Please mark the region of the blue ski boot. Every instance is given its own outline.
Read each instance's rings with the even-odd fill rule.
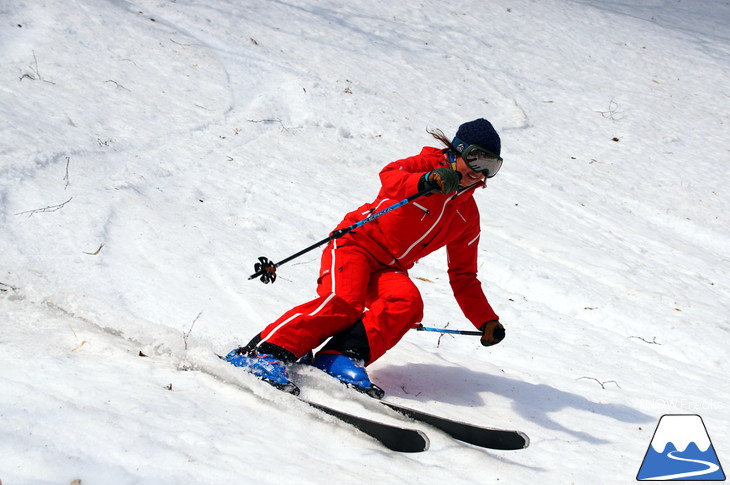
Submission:
[[[369,378],[362,362],[350,358],[342,354],[330,353],[324,354],[320,353],[312,360],[312,365],[332,376],[349,386],[376,399],[382,399],[384,392],[381,388],[372,383]]]
[[[285,391],[294,395],[299,395],[300,391],[298,387],[291,381],[285,364],[274,356],[270,354],[259,354],[254,351],[246,353],[244,348],[239,348],[231,351],[224,359],[233,365],[241,368],[262,380],[281,390]]]

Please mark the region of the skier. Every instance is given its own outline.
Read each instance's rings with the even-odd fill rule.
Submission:
[[[477,278],[477,256],[481,219],[472,193],[498,172],[502,164],[500,138],[490,122],[481,118],[461,125],[451,142],[440,129],[428,132],[446,148],[424,147],[420,154],[390,163],[379,172],[382,186],[376,199],[347,214],[336,229],[347,227],[399,200],[425,189],[433,188],[433,193],[401,207],[341,237],[330,241],[323,251],[317,287],[317,298],[293,308],[268,325],[245,346],[233,350],[224,358],[229,362],[280,388],[296,394],[299,390],[289,377],[286,366],[302,359],[351,386],[376,398],[382,398],[384,392],[369,379],[365,367],[378,359],[422,319],[424,306],[420,293],[408,275],[408,270],[421,258],[445,246],[447,251],[449,280],[456,300],[466,318],[482,332],[481,345],[490,346],[504,340],[505,330],[488,301]],[[323,347],[312,357],[312,351],[324,343]]]

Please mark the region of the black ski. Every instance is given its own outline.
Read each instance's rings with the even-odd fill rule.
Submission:
[[[430,425],[446,433],[455,439],[481,447],[502,450],[512,450],[523,449],[529,446],[529,436],[519,431],[486,427],[458,421],[384,401],[376,401],[410,418]],[[291,394],[310,406],[336,418],[352,426],[377,440],[390,450],[401,452],[420,452],[428,450],[430,443],[426,434],[419,430],[401,427],[362,417],[307,400],[298,396],[300,390],[296,385],[286,386],[258,377],[263,381],[283,391]]]
[[[518,431],[485,427],[453,420],[385,401],[378,401],[382,404],[410,418],[430,425],[448,434],[458,440],[481,447],[502,450],[515,450],[527,448],[529,444],[529,437],[522,432]]]
[[[392,425],[348,413],[299,397],[300,391],[296,384],[283,385],[272,380],[256,376],[260,380],[280,390],[289,394],[312,407],[336,418],[352,426],[366,434],[374,438],[390,450],[401,452],[420,452],[428,450],[430,442],[426,434],[419,430]],[[224,359],[222,356],[218,355],[219,358]]]
[[[430,442],[426,434],[419,430],[401,427],[350,414],[318,403],[312,402],[302,398],[297,398],[301,401],[354,427],[377,440],[387,448],[394,451],[411,453],[414,452],[420,452],[428,450]]]

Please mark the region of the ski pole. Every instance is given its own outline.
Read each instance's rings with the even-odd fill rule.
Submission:
[[[329,236],[294,254],[276,263],[263,256],[258,258],[259,262],[254,265],[255,273],[248,277],[249,280],[259,277],[264,284],[273,283],[276,279],[276,269],[280,266],[314,249],[335,239],[339,238],[360,227],[378,218],[423,196],[428,195],[437,190],[437,187],[429,187],[369,216],[362,220],[348,227],[333,231]]]
[[[423,331],[444,333],[451,334],[468,335],[481,336],[483,335],[481,331],[473,330],[457,330],[441,328],[427,327],[421,324],[414,328],[418,331]]]

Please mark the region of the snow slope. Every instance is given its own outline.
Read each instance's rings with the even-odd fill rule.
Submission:
[[[322,483],[625,483],[633,481],[662,413],[701,413],[721,462],[730,451],[727,339],[730,328],[729,120],[730,116],[730,1],[657,0],[602,2],[594,0],[403,2],[124,0],[37,0],[33,2],[0,2],[0,241],[0,481],[4,484],[209,484],[227,481]],[[247,280],[258,255],[279,260],[326,236],[345,213],[376,195],[380,166],[434,144],[425,129],[440,128],[451,135],[460,123],[482,116],[491,120],[502,135],[505,166],[477,197],[483,217],[480,277],[509,334],[501,345],[485,349],[474,338],[412,333],[369,370],[393,401],[483,424],[521,429],[531,435],[531,448],[517,452],[484,451],[455,441],[425,425],[432,449],[420,455],[391,454],[372,440],[256,382],[214,357],[246,341],[282,311],[313,296],[318,250],[281,267],[275,286]],[[423,259],[411,272],[424,296],[428,325],[469,328],[448,290],[443,252]],[[307,396],[376,417],[372,403],[307,370],[294,371]]]

